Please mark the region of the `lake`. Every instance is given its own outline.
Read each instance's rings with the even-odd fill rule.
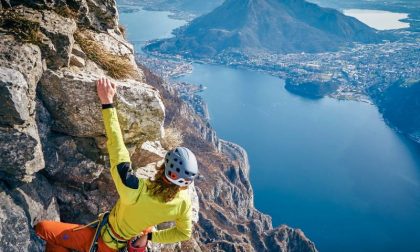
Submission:
[[[385,30],[407,28],[411,27],[409,23],[401,22],[402,19],[408,18],[408,13],[397,13],[386,11],[379,10],[357,9],[346,9],[342,11],[345,15],[355,17],[360,21],[375,29],[380,30]]]
[[[420,148],[401,137],[386,125],[376,107],[366,103],[351,101],[340,101],[329,98],[314,100],[305,99],[288,93],[284,87],[284,81],[275,77],[254,71],[235,69],[223,66],[195,64],[193,73],[178,79],[208,87],[202,94],[208,104],[212,124],[221,138],[238,143],[248,151],[251,167],[250,174],[255,196],[255,204],[258,209],[272,216],[274,225],[286,224],[303,230],[308,237],[315,242],[320,251],[408,251],[420,251]],[[168,36],[179,20],[171,20],[166,12],[149,12],[145,15],[133,13],[121,13],[121,21],[128,29],[128,39],[141,41],[151,39],[129,31],[161,30],[153,36],[161,37]],[[166,29],[162,24],[168,24]]]

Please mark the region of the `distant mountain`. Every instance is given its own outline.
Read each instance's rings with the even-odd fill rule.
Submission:
[[[351,42],[374,43],[383,40],[383,35],[352,17],[346,16],[337,10],[319,7],[318,5],[301,0],[226,0],[224,4],[208,14],[194,20],[188,25],[177,30],[174,38],[158,41],[146,47],[147,50],[188,55],[192,57],[212,57],[226,50],[252,53],[262,51],[274,53],[317,52],[336,50],[340,47]]]
[[[207,13],[211,11],[222,4],[225,0],[210,0],[212,1],[206,0],[118,0],[117,2],[120,4],[132,4],[139,5],[147,7],[148,9],[159,10],[167,10],[175,12],[184,12],[196,15],[201,15]]]

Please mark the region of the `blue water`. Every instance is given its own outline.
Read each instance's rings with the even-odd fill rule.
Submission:
[[[187,82],[203,84],[209,88],[202,94],[208,104],[212,123],[220,137],[238,143],[248,151],[251,167],[251,180],[254,190],[256,207],[262,211],[271,215],[275,225],[284,224],[300,228],[315,242],[320,251],[420,251],[420,149],[410,142],[401,138],[384,123],[375,106],[360,102],[340,101],[328,98],[315,101],[302,98],[289,94],[284,88],[283,81],[271,76],[251,71],[233,69],[221,66],[199,65],[195,63],[193,73],[180,79]]]
[[[139,7],[134,7],[138,11],[130,13],[124,13],[120,11],[120,23],[127,28],[126,30],[126,34],[130,41],[134,44],[136,50],[139,51],[146,41],[157,39],[167,38],[172,36],[172,30],[185,24],[187,22],[182,20],[177,20],[169,18],[170,12],[162,11],[148,11],[144,10]],[[130,6],[124,5],[119,5],[125,8],[130,8]]]
[[[205,85],[209,88],[202,94],[209,106],[211,122],[221,138],[238,143],[248,151],[251,167],[251,180],[255,194],[255,204],[258,209],[272,216],[274,225],[286,224],[302,229],[321,251],[420,251],[420,149],[391,130],[383,121],[375,106],[365,103],[330,99],[310,100],[295,96],[286,91],[282,80],[262,73],[219,66],[194,64],[193,73],[180,79],[188,82]],[[151,23],[160,23],[162,17],[167,24],[169,17],[158,12],[150,12],[148,16],[142,15],[134,22],[123,23],[131,30],[155,29]],[[173,26],[162,30],[162,37]],[[141,25],[151,19],[148,26]]]

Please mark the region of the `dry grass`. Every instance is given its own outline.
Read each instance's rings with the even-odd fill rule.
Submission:
[[[66,5],[62,5],[55,8],[54,9],[55,12],[60,15],[67,18],[76,19],[78,18],[78,14],[77,11],[70,8]]]
[[[38,44],[42,43],[42,39],[43,35],[40,30],[40,24],[36,22],[28,20],[21,16],[17,13],[12,11],[5,11],[0,13],[0,27],[4,30],[11,33],[19,40],[23,42],[28,43]]]
[[[181,146],[183,143],[183,136],[181,132],[175,128],[166,128],[165,131],[165,136],[161,141],[162,147],[167,150],[170,150],[176,148],[174,147]]]
[[[126,38],[126,30],[125,26],[124,26],[120,24],[118,27],[123,37]]]
[[[105,49],[100,43],[93,39],[91,35],[84,31],[79,31],[74,34],[75,39],[82,49],[86,54],[88,58],[99,65],[103,69],[108,72],[108,75],[116,79],[122,79],[132,77],[137,77],[137,72],[133,65],[127,57],[112,54]]]

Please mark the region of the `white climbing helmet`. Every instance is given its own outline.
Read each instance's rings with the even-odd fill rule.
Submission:
[[[165,177],[171,182],[179,186],[187,186],[192,183],[192,182],[197,175],[198,171],[198,166],[196,158],[192,151],[187,148],[183,147],[177,147],[172,150],[168,151],[165,157]]]

